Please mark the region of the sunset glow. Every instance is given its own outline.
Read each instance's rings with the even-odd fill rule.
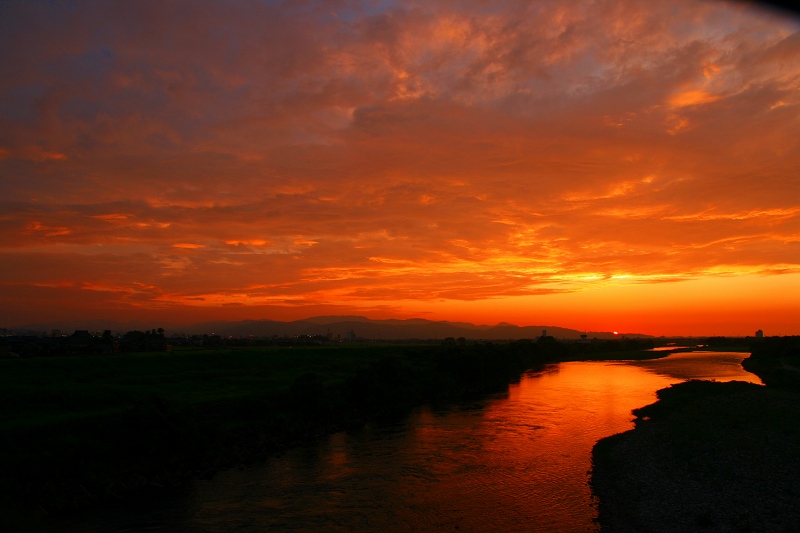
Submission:
[[[0,328],[78,317],[175,323],[252,319],[294,320],[317,315],[354,315],[528,325],[549,324],[581,330],[693,335],[800,334],[800,18],[744,3],[697,1],[363,1],[119,2],[11,2],[0,5],[0,310]]]

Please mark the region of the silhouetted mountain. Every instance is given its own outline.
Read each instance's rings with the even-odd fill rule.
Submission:
[[[283,322],[268,320],[232,322],[215,322],[183,327],[188,333],[214,333],[222,336],[245,337],[249,336],[260,337],[293,337],[299,335],[331,335],[334,339],[339,338],[344,339],[352,330],[358,338],[391,340],[424,339],[443,339],[448,337],[492,340],[509,339],[538,338],[545,330],[548,335],[563,339],[580,339],[581,331],[553,326],[528,326],[522,327],[506,323],[501,323],[494,326],[459,322],[433,321],[422,319],[397,320],[399,319],[374,320],[358,316],[325,316],[290,322]],[[593,332],[587,337],[607,339],[619,337],[610,332]],[[647,337],[639,334],[624,334],[629,337]]]
[[[59,328],[65,335],[77,330],[101,331],[107,329],[118,332],[164,328],[168,337],[177,334],[214,334],[226,337],[294,337],[300,335],[331,335],[333,339],[345,339],[352,330],[358,338],[391,340],[426,339],[441,340],[447,337],[490,340],[539,338],[545,330],[547,335],[562,339],[580,339],[581,331],[553,326],[518,326],[504,322],[493,325],[478,325],[462,322],[434,321],[419,318],[402,320],[398,319],[374,320],[359,316],[320,316],[297,321],[285,322],[270,320],[217,321],[186,325],[135,322],[123,323],[99,320],[79,321],[65,321],[29,325],[14,329],[44,332]],[[622,337],[609,332],[589,332],[588,338],[608,339]],[[648,337],[640,334],[623,334],[628,337]]]
[[[368,322],[371,320],[362,316],[354,316],[346,315],[344,316],[321,316],[313,317],[303,320],[306,322],[310,322],[318,324],[325,324],[337,323],[345,321],[358,322]]]

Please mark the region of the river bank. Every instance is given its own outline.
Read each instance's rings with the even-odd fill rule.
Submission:
[[[323,434],[361,426],[368,420],[402,416],[416,405],[453,401],[504,389],[525,371],[553,361],[581,359],[651,357],[664,355],[631,351],[645,346],[622,342],[577,346],[546,339],[538,342],[523,341],[505,344],[468,344],[460,346],[341,346],[295,349],[220,351],[92,357],[5,360],[1,379],[5,403],[0,422],[3,509],[0,516],[12,530],[29,529],[37,514],[63,513],[119,498],[134,491],[182,484],[188,479],[207,477],[224,468],[256,461]]]
[[[593,449],[592,489],[599,500],[599,523],[603,532],[741,531],[786,532],[800,530],[800,455],[800,397],[791,369],[798,355],[796,340],[771,341],[754,346],[752,360],[743,362],[743,366],[761,377],[766,387],[737,382],[727,383],[692,381],[659,390],[658,402],[634,411],[637,426],[633,430],[600,440]]]

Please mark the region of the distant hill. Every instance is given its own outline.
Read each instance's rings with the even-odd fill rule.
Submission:
[[[297,321],[286,322],[270,320],[218,321],[187,325],[161,324],[147,324],[139,322],[123,323],[99,320],[79,321],[66,321],[26,325],[14,331],[48,332],[58,328],[63,333],[68,334],[75,330],[86,329],[93,331],[112,330],[115,334],[133,330],[145,330],[163,327],[168,337],[174,334],[211,334],[236,337],[293,337],[299,335],[330,335],[335,339],[344,339],[351,330],[358,338],[391,340],[428,339],[444,339],[448,337],[491,340],[537,338],[546,330],[547,335],[562,339],[579,339],[582,331],[548,325],[534,326],[518,326],[503,322],[493,325],[479,325],[462,322],[436,321],[417,318],[403,320],[399,319],[375,320],[359,316],[319,316]],[[622,336],[622,334],[616,336],[611,332],[587,332],[588,338],[608,339]],[[624,333],[628,337],[648,337],[645,335]]]
[[[457,338],[462,337],[474,339],[513,339],[539,337],[545,328],[549,334],[561,338],[579,338],[580,331],[554,327],[482,326],[466,323],[458,323],[442,322],[419,319],[400,320],[396,319],[382,320],[373,320],[363,317],[345,316],[347,317],[314,317],[300,321],[282,322],[268,320],[233,322],[215,322],[188,326],[184,329],[194,332],[215,333],[223,336],[246,337],[251,335],[257,337],[309,335],[331,335],[334,339],[339,338],[344,339],[352,330],[358,338],[392,340]]]

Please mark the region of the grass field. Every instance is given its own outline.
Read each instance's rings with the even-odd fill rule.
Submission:
[[[4,408],[0,411],[0,432],[47,426],[126,412],[144,403],[155,401],[167,402],[176,409],[185,409],[232,399],[259,398],[286,393],[299,376],[313,371],[327,385],[340,383],[379,357],[397,356],[402,358],[407,349],[390,346],[375,347],[354,345],[346,347],[240,348],[229,350],[207,350],[187,349],[168,352],[49,358],[8,359],[0,360],[0,400]]]

